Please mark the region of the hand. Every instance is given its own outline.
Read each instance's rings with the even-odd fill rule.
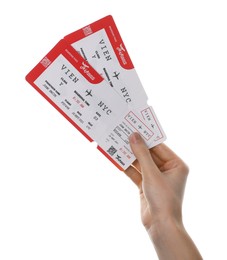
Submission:
[[[141,204],[141,215],[142,221],[148,232],[157,221],[165,221],[171,218],[181,222],[182,217],[182,213],[181,213],[184,190],[187,177],[189,171],[187,165],[172,151],[164,144],[160,144],[149,151],[144,142],[138,133],[134,133],[130,138],[131,148],[137,159],[125,172],[139,188]]]
[[[182,204],[185,186],[189,170],[186,164],[172,151],[165,144],[160,144],[149,150],[146,146],[143,140],[138,133],[134,133],[129,139],[132,150],[137,159],[125,172],[128,177],[138,186],[140,192],[141,208],[141,216],[143,224],[148,232],[157,252],[159,259],[167,260],[201,260],[202,258],[194,243],[184,228],[182,220]]]

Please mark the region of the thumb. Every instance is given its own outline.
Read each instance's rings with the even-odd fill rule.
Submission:
[[[129,138],[131,148],[140,165],[142,175],[146,178],[152,178],[152,176],[157,175],[161,172],[159,170],[152,158],[148,148],[145,143],[141,136],[140,137],[139,133],[135,132]]]

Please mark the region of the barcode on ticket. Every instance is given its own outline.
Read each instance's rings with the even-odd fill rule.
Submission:
[[[118,150],[114,147],[112,145],[107,151],[112,157],[117,151]]]

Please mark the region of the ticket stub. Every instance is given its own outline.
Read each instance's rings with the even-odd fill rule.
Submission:
[[[165,140],[166,140],[166,136],[157,117],[154,110],[150,105],[149,107],[148,107],[141,111],[141,113],[146,124],[148,124],[151,129],[154,129],[155,127],[156,133],[156,138],[155,138],[153,143],[150,145],[150,149],[151,148],[161,143]]]
[[[141,113],[143,117],[155,133],[156,137],[153,143],[148,147],[150,148],[162,142],[167,138],[154,112],[153,108],[148,106],[147,103],[148,98],[135,69],[122,39],[114,21],[112,16],[107,16],[91,24],[64,37],[64,39],[72,45],[89,64],[104,78],[108,81],[109,85],[116,90],[125,102]]]
[[[98,149],[113,163],[121,170],[125,170],[135,159],[129,145],[128,137],[135,131],[139,132],[148,146],[152,143],[156,137],[152,128],[140,119],[140,115],[127,104],[114,89],[110,88],[107,82],[91,66],[88,62],[83,59],[72,46],[64,40],[61,40],[34,68],[26,77],[27,81],[45,98],[72,124],[90,141],[95,141],[98,145]],[[145,112],[143,117],[146,117]]]

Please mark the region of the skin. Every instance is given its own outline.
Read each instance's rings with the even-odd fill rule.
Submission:
[[[160,260],[198,260],[202,259],[200,254],[194,243],[186,231],[183,224],[182,217],[182,205],[185,186],[189,170],[186,164],[170,149],[164,144],[160,144],[149,150],[143,140],[138,133],[133,133],[129,139],[132,151],[137,159],[125,172],[128,177],[136,184],[139,189],[141,205],[141,216],[142,222],[148,233]]]

